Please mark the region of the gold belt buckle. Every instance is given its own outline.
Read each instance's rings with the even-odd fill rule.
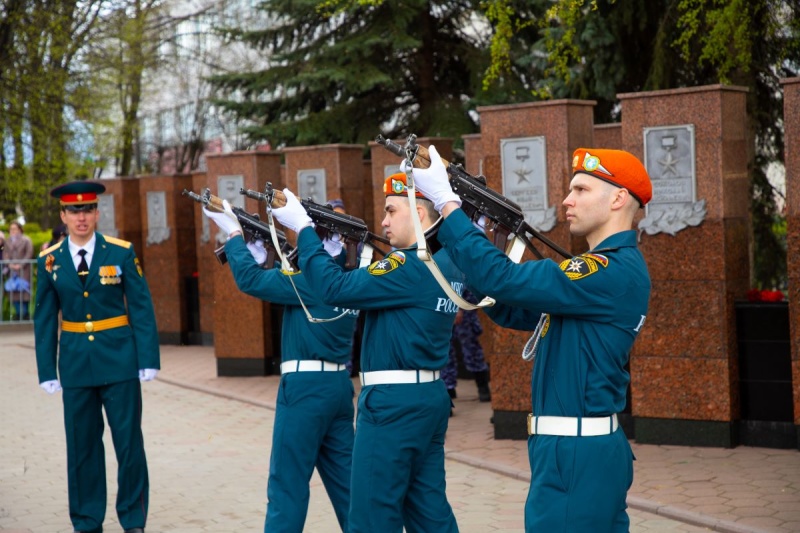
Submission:
[[[532,421],[533,415],[534,414],[530,413],[527,416],[527,425],[528,435],[532,435]]]
[[[94,326],[93,322],[89,321],[84,324],[84,325],[86,332],[88,332],[90,333],[94,331]]]

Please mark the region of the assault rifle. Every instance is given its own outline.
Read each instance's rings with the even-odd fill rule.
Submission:
[[[263,241],[268,256],[263,268],[272,268],[275,263],[277,256],[276,250],[272,240],[269,225],[262,221],[257,214],[251,214],[236,206],[230,206],[241,225],[245,242]],[[205,188],[200,195],[184,188],[182,194],[203,205],[209,210],[219,212],[224,212],[223,200],[211,193],[210,189]],[[276,230],[281,251],[294,266],[297,252],[290,244],[282,231]],[[222,266],[228,262],[223,245],[215,250],[215,255]]]
[[[490,231],[493,235],[493,244],[504,251],[510,234],[520,238],[524,245],[540,260],[544,256],[533,244],[534,238],[565,258],[570,258],[574,256],[534,229],[525,221],[523,213],[519,205],[488,187],[484,176],[473,176],[465,171],[461,165],[452,163],[442,159],[447,171],[452,189],[462,200],[462,208],[473,221],[477,221],[481,216],[485,216],[492,224]],[[416,135],[410,134],[404,147],[378,134],[375,141],[394,154],[412,161],[414,167],[424,169],[430,167],[430,156],[427,148],[416,143]]]
[[[345,268],[353,268],[358,266],[358,250],[359,244],[368,245],[382,256],[386,256],[384,252],[375,246],[375,242],[390,246],[389,240],[369,231],[367,225],[362,219],[346,214],[337,212],[329,205],[316,203],[310,198],[304,200],[300,199],[301,204],[315,225],[315,230],[321,239],[330,238],[334,234],[340,234],[346,251],[346,257]],[[263,193],[258,191],[241,189],[240,193],[252,199],[266,202],[273,208],[278,208],[286,206],[286,198],[283,192],[273,188],[272,184],[268,182]]]

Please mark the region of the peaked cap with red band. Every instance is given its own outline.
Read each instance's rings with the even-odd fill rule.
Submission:
[[[75,181],[60,185],[52,189],[50,193],[52,197],[60,199],[60,206],[80,206],[92,204],[96,204],[98,201],[97,195],[103,193],[106,189],[104,185],[95,180],[90,181]]]
[[[406,174],[402,172],[398,172],[389,176],[385,179],[383,193],[384,191],[385,196],[407,196],[407,183]],[[415,190],[415,196],[418,198],[425,198],[425,196],[418,191],[420,190]]]
[[[619,187],[627,189],[643,208],[652,198],[652,185],[648,174],[645,168],[638,158],[627,151],[607,149],[578,148],[573,155],[572,166],[573,174],[584,173],[605,181]]]

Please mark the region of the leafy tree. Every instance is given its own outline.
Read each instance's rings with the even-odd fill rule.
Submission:
[[[765,177],[770,164],[783,161],[783,100],[779,82],[780,78],[797,76],[800,71],[800,2],[793,0],[628,0],[606,1],[560,0],[549,13],[561,22],[569,22],[549,29],[548,49],[552,52],[551,83],[556,97],[594,98],[598,100],[596,122],[618,120],[615,94],[623,92],[663,89],[720,83],[748,87],[748,113],[751,119],[750,129],[756,142],[756,153],[751,175],[751,210],[754,236],[753,279],[758,287],[784,287],[786,282],[786,254],[784,237],[773,229],[782,227],[782,217],[776,206],[776,197],[780,195]]]
[[[621,120],[616,94],[721,83],[748,87],[748,110],[757,151],[751,174],[751,208],[754,243],[752,276],[757,287],[786,287],[785,223],[775,204],[780,195],[766,178],[766,169],[773,163],[783,161],[783,102],[779,79],[796,76],[800,70],[800,1],[794,0],[520,0],[488,0],[483,6],[495,29],[492,38],[492,61],[484,76],[484,92],[475,95],[476,103],[483,103],[501,95],[508,103],[534,99],[573,98],[596,100],[595,121],[601,123]],[[328,0],[342,9],[350,3],[371,0]]]
[[[318,8],[319,2],[311,0],[268,0],[260,4],[274,22],[268,28],[257,31],[224,30],[228,39],[243,41],[262,51],[270,60],[269,68],[254,72],[233,72],[214,76],[211,81],[219,90],[220,97],[214,102],[251,125],[245,130],[252,139],[268,139],[273,145],[341,142],[365,143],[381,130],[390,137],[413,131],[418,134],[456,136],[477,129],[467,105],[471,96],[479,90],[483,72],[475,65],[486,65],[486,37],[477,16],[478,0],[387,0],[371,5],[353,5],[348,9],[328,14]]]
[[[0,56],[0,106],[4,113],[2,127],[3,135],[9,140],[4,143],[4,157],[9,154],[11,158],[4,166],[5,175],[4,206],[21,204],[25,212],[39,214],[45,222],[52,213],[47,190],[65,179],[76,161],[71,145],[71,126],[66,122],[65,114],[76,102],[73,97],[73,90],[79,82],[70,78],[75,59],[92,32],[102,0],[71,1],[43,0],[10,0],[3,5],[0,39],[5,45]]]

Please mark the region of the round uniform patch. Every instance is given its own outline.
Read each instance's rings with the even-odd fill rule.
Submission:
[[[583,168],[588,171],[591,172],[595,171],[600,165],[600,161],[598,157],[587,154],[584,160],[583,164]]]
[[[406,189],[406,185],[402,182],[398,180],[392,180],[392,187],[395,194],[400,194],[404,193]]]
[[[375,262],[368,267],[368,272],[372,275],[378,276],[386,274],[398,268],[404,264],[406,259],[405,254],[401,251],[394,251],[382,259]]]

